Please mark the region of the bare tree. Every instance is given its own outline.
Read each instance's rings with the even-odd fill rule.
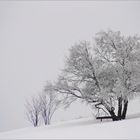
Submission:
[[[56,94],[55,90],[53,88],[52,84],[48,82],[47,83],[44,90],[43,91],[41,95],[40,93],[40,99],[41,109],[42,117],[44,121],[45,125],[49,125],[51,121],[51,119],[56,110],[58,109],[61,104],[61,102],[58,98],[58,94]]]
[[[26,110],[27,112],[26,113],[28,120],[32,123],[34,127],[38,126],[39,121],[39,117],[41,109],[40,106],[41,108],[39,100],[37,97],[33,96],[30,101],[26,101],[25,108],[26,106]]]

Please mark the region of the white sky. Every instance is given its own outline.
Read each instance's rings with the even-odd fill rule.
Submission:
[[[140,34],[140,2],[136,1],[120,1],[116,2],[110,1],[86,1],[65,1],[55,1],[51,2],[39,1],[11,1],[0,1],[0,131],[27,126],[27,122],[25,118],[24,106],[25,100],[33,94],[36,94],[42,90],[42,88],[47,80],[55,80],[60,71],[63,67],[64,63],[64,59],[68,52],[69,47],[80,40],[92,40],[92,39],[97,31],[110,29],[119,30],[124,34],[130,35],[135,34]],[[82,111],[80,104],[72,108],[73,112],[78,110],[77,116],[85,113],[85,107]],[[55,117],[61,120],[64,113]],[[71,111],[67,111],[69,117],[73,115]],[[85,114],[88,114],[87,109]]]

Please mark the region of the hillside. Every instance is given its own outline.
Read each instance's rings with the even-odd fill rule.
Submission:
[[[140,132],[139,134],[140,126],[140,118],[135,117],[132,120],[130,116],[129,119],[121,121],[115,122],[104,122],[100,123],[100,121],[92,120],[92,118],[79,119],[70,121],[68,122],[63,122],[55,124],[48,126],[42,126],[35,128],[32,127],[28,128],[20,129],[7,132],[0,133],[0,139],[27,139],[25,138],[31,139],[29,138],[36,139],[61,139],[67,139],[67,138],[71,139],[75,138],[82,139],[95,139],[93,138],[100,139],[121,139],[140,139]]]

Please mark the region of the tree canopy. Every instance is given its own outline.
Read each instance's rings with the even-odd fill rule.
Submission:
[[[94,45],[89,42],[85,41],[81,41],[81,42],[72,46],[69,51],[70,53],[66,60],[66,63],[64,69],[57,82],[54,86],[57,92],[61,93],[66,96],[68,100],[76,98],[82,99],[82,100],[95,105],[95,107],[109,113],[112,117],[113,120],[125,119],[129,100],[134,98],[135,96],[139,95],[140,87],[139,89],[140,83],[140,38],[137,36],[128,36],[126,37],[121,35],[119,31],[115,32],[110,30],[106,32],[104,31],[97,33],[94,39]],[[115,108],[118,103],[118,114],[116,114]]]

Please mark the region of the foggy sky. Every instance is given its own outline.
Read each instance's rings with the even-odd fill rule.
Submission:
[[[31,95],[40,93],[47,80],[55,81],[57,77],[64,65],[64,59],[68,52],[68,48],[76,42],[83,40],[92,40],[94,36],[98,31],[103,30],[111,29],[116,31],[120,30],[125,35],[140,34],[140,2],[136,1],[122,1],[124,2],[102,1],[98,2],[96,1],[90,2],[92,1],[70,1],[52,1],[54,2],[46,1],[24,1],[6,1],[0,1],[0,131],[23,127],[29,125],[26,119],[24,106],[25,102]],[[89,111],[83,105],[81,110],[81,104],[77,104],[77,107],[73,106],[70,111],[64,112],[55,116],[57,121],[67,117],[73,117],[75,112],[77,116],[88,114]]]

